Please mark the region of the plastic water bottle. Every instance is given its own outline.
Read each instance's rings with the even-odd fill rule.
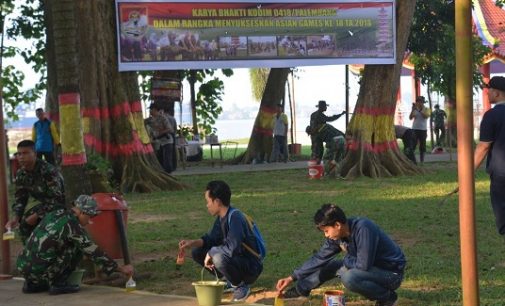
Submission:
[[[133,279],[131,275],[128,281],[127,281],[125,286],[126,292],[131,292],[135,290],[136,290],[136,283]]]
[[[15,235],[13,231],[11,231],[11,228],[7,228],[7,233],[6,231],[3,235],[3,240],[13,240],[15,237]]]

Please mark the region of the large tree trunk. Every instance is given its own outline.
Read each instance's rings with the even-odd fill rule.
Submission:
[[[116,25],[114,1],[105,0],[78,0],[74,1],[77,17],[76,21],[77,31],[77,54],[79,70],[79,84],[81,95],[81,108],[83,116],[83,126],[84,140],[87,154],[99,154],[109,160],[113,167],[114,175],[120,182],[121,192],[148,192],[162,190],[177,190],[185,187],[174,178],[163,171],[154,153],[144,126],[136,73],[118,73],[117,54],[115,31]],[[48,83],[48,95],[52,94],[59,84],[54,84],[49,70]],[[54,50],[48,49],[49,57]]]
[[[50,99],[56,103],[50,109],[60,109],[62,126],[61,135],[62,151],[63,155],[62,172],[65,181],[66,201],[68,205],[81,194],[89,194],[91,190],[91,185],[88,177],[85,172],[84,167],[86,160],[82,135],[82,127],[79,112],[79,75],[77,51],[77,23],[75,6],[73,0],[60,0],[56,1],[47,1],[45,10],[53,27],[47,27],[48,39],[55,52],[49,57],[51,61],[56,57],[55,68],[49,71],[55,73],[49,79],[56,82]]]
[[[421,169],[416,166],[399,150],[394,131],[394,118],[396,95],[398,89],[402,62],[410,30],[410,26],[415,7],[416,0],[397,1],[397,23],[396,28],[397,32],[396,47],[397,60],[395,65],[366,65],[355,110],[347,131],[351,138],[348,144],[348,152],[342,164],[341,175],[347,178],[352,178],[360,176],[379,177],[421,173]]]
[[[248,147],[245,153],[236,158],[238,163],[249,163],[260,155],[265,155],[261,158],[270,156],[272,148],[272,138],[274,117],[276,113],[276,105],[280,103],[284,97],[285,93],[285,83],[290,72],[290,68],[273,68],[270,71],[263,96],[260,104],[260,108],[254,124],[253,130],[249,142]]]

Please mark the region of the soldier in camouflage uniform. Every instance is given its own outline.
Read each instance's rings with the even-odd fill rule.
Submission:
[[[328,124],[324,124],[320,129],[319,133],[314,136],[310,135],[315,141],[315,143],[321,148],[317,148],[317,155],[322,156],[325,166],[325,173],[334,176],[335,174],[337,164],[344,158],[345,152],[345,135],[340,131],[334,127]],[[326,150],[323,155],[324,148],[323,147],[323,143],[326,143]],[[307,133],[311,132],[307,129]],[[319,160],[321,160],[319,156]]]
[[[29,140],[24,140],[18,143],[17,150],[17,158],[21,167],[17,172],[15,186],[15,200],[12,206],[13,218],[6,224],[5,228],[15,228],[19,223],[19,231],[23,244],[43,217],[48,213],[56,209],[64,207],[65,203],[63,178],[59,171],[52,165],[42,160],[36,158],[35,145],[33,141]],[[35,205],[25,212],[30,196],[36,201]]]
[[[90,238],[83,227],[90,223],[91,218],[97,215],[95,200],[88,195],[80,195],[70,210],[61,208],[47,214],[30,236],[22,253],[17,260],[17,268],[25,278],[23,293],[31,293],[47,291],[51,294],[73,293],[79,291],[79,286],[67,284],[67,279],[77,266],[83,255],[87,256],[107,274],[117,271],[130,276],[134,273],[132,265],[119,266],[102,251]]]
[[[324,113],[327,109],[328,104],[322,100],[318,102],[318,110],[311,114],[310,121],[310,128],[307,129],[307,132],[311,135],[312,147],[312,158],[320,162],[323,156],[324,149],[323,144],[327,140],[332,139],[331,135],[335,133],[334,129],[344,136],[341,132],[331,126],[325,123],[330,122],[336,120],[342,116],[346,112],[344,110],[340,115],[335,115],[328,117]],[[332,137],[338,136],[337,134]]]

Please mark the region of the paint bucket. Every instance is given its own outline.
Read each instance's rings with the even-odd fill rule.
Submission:
[[[319,163],[318,165],[316,160],[309,160],[308,163],[308,174],[310,179],[319,179],[323,176],[324,172],[324,167],[321,161],[320,165]]]
[[[85,272],[85,270],[83,269],[75,269],[70,275],[67,280],[67,283],[70,285],[81,285],[82,279]]]
[[[216,281],[203,281],[203,273],[205,269],[204,267],[201,271],[201,280],[197,282],[193,282],[192,284],[195,288],[197,299],[199,306],[217,306],[221,304],[221,299],[224,289],[225,282],[220,281],[215,270],[214,271],[216,274]]]
[[[330,291],[325,291],[323,297],[323,306],[345,306],[345,299],[344,292],[341,290],[328,290]]]

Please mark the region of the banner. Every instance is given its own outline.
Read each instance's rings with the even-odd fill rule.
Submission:
[[[216,2],[116,0],[117,18],[119,70],[162,70],[251,67],[291,67],[313,65],[356,64],[394,64],[396,59],[395,48],[395,0],[341,1],[324,1],[312,2],[282,1],[257,2],[251,1],[224,1]]]

